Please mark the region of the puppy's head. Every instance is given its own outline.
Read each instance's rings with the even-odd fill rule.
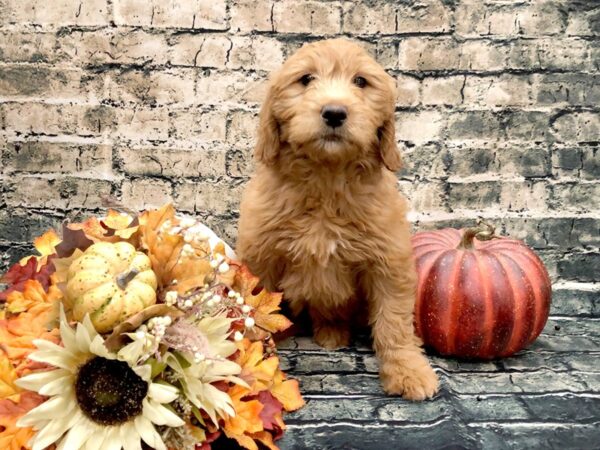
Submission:
[[[335,39],[306,44],[287,60],[280,70],[272,75],[267,96],[261,110],[256,156],[261,161],[268,164],[276,160],[282,145],[288,145],[293,152],[317,162],[336,161],[346,161],[376,154],[389,170],[397,170],[400,166],[400,156],[395,144],[394,114],[396,94],[395,82],[373,58],[359,45],[340,39]]]

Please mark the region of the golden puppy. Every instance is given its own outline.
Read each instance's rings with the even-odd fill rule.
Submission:
[[[395,108],[395,81],[359,45],[337,38],[304,45],[271,77],[269,91],[261,110],[258,138],[255,153],[257,168],[243,195],[237,249],[242,259],[270,290],[282,290],[294,313],[309,308],[316,343],[328,349],[349,345],[351,319],[366,315],[371,326],[384,389],[391,394],[402,394],[406,399],[419,400],[435,395],[439,380],[421,350],[421,341],[414,335],[413,318],[416,278],[406,214],[407,203],[397,190],[397,181],[393,172],[399,169],[401,161],[395,142],[394,112]]]

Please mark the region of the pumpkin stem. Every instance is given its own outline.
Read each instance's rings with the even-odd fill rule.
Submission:
[[[129,282],[134,278],[140,273],[139,269],[134,267],[134,268],[120,274],[116,277],[116,282],[119,288],[123,290],[125,290]]]
[[[464,231],[462,238],[457,248],[460,249],[473,249],[473,239],[476,238],[481,241],[490,240],[499,237],[494,234],[495,228],[490,224],[479,219],[476,227],[468,228]]]

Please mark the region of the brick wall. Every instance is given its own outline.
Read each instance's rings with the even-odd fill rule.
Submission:
[[[0,0],[0,148],[2,164],[0,202],[0,270],[28,251],[31,238],[64,218],[102,212],[100,194],[112,194],[135,210],[173,200],[181,211],[198,214],[234,243],[240,193],[252,170],[251,150],[267,74],[304,42],[341,35],[361,42],[398,81],[397,137],[405,155],[406,167],[399,175],[400,186],[413,202],[411,217],[417,229],[469,223],[480,214],[498,225],[503,232],[525,240],[539,251],[556,283],[555,314],[598,314],[600,269],[600,3],[593,1],[481,0],[323,1],[271,0],[79,0]]]

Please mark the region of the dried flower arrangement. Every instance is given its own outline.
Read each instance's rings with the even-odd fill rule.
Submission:
[[[285,431],[282,413],[300,408],[304,404],[296,380],[287,379],[280,367],[271,335],[292,325],[279,311],[281,295],[257,288],[258,281],[210,230],[193,219],[179,217],[171,204],[161,208],[132,215],[111,210],[102,218],[92,217],[81,223],[65,223],[60,238],[52,229],[34,241],[39,255],[24,258],[7,272],[1,280],[8,286],[0,295],[0,448],[41,450],[48,448],[66,449],[135,450],[143,448],[208,450],[216,439],[225,435],[246,449],[277,448],[275,442]]]

